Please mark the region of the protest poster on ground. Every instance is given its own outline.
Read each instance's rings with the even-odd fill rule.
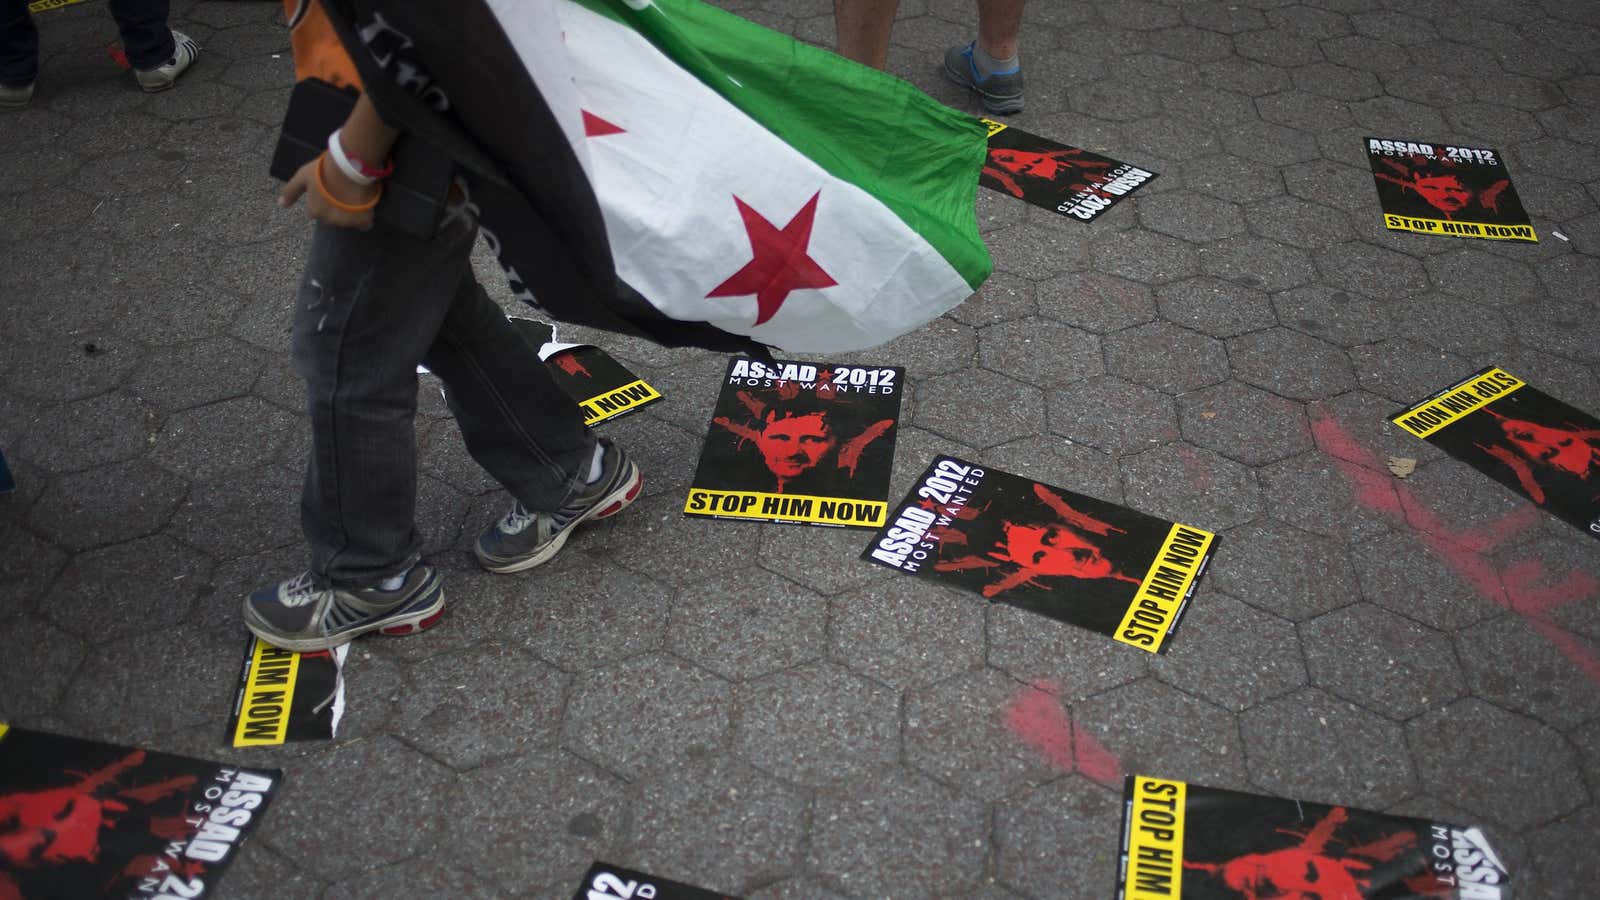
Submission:
[[[1268,898],[1339,898],[1343,900],[1511,900],[1510,877],[1480,829],[1347,807],[1226,790],[1132,774],[1125,779],[1122,841],[1115,897],[1126,900],[1264,900]]]
[[[878,527],[884,520],[904,379],[902,368],[779,360],[765,362],[737,356],[730,360],[684,509],[686,515],[832,526]]]
[[[208,897],[281,786],[282,772],[261,770],[0,725],[0,897]]]
[[[1502,369],[1491,366],[1392,416],[1390,420],[1412,435],[1425,440],[1480,471],[1591,536],[1600,539],[1600,420],[1531,386]]]
[[[1385,227],[1390,230],[1470,238],[1537,242],[1537,238],[1510,178],[1502,156],[1495,149],[1452,146],[1432,142],[1369,137],[1365,139],[1369,162],[1378,192]]]
[[[336,736],[345,704],[342,666],[349,647],[345,644],[333,650],[300,653],[279,648],[252,636],[248,641],[228,728],[228,739],[233,747],[275,745],[306,740],[329,740]]]
[[[591,866],[571,900],[739,900],[733,896],[722,894],[641,872],[598,861]]]
[[[980,175],[980,184],[992,190],[1003,192],[1029,203],[1084,222],[1091,221],[1156,177],[1156,173],[1084,150],[1059,143],[989,119],[983,119],[989,130],[987,158]]]
[[[578,403],[584,415],[584,423],[590,426],[637,410],[663,398],[657,390],[600,348],[592,345],[564,343],[554,340],[554,330],[549,324],[522,317],[511,317],[512,323],[534,348],[550,370],[558,386]]]
[[[1207,565],[1216,540],[1215,534],[949,456],[937,457],[863,553],[866,560],[922,578],[949,584],[1105,635],[1155,654],[1165,650]]]

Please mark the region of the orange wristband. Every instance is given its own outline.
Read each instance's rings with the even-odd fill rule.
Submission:
[[[322,173],[323,164],[327,156],[327,151],[323,151],[318,157],[314,171],[316,185],[323,200],[336,209],[348,213],[362,213],[372,211],[382,198],[383,190],[382,183],[378,182],[378,192],[368,201],[360,205],[353,205],[342,202],[333,196],[326,187]]]

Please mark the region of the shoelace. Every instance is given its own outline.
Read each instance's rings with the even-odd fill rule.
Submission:
[[[280,602],[285,606],[292,608],[297,608],[315,601],[324,591],[317,588],[313,582],[309,570],[302,573],[280,587],[279,596]]]
[[[518,534],[537,519],[537,514],[526,510],[520,502],[515,502],[512,508],[502,520],[500,524],[501,530],[509,534]]]

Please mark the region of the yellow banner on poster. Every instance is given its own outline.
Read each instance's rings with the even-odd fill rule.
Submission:
[[[1425,439],[1452,423],[1491,402],[1506,396],[1524,386],[1524,382],[1499,368],[1490,368],[1393,417],[1391,421],[1416,437]]]
[[[1386,213],[1384,219],[1386,229],[1392,230],[1428,234],[1501,240],[1514,240],[1537,242],[1536,234],[1530,225],[1504,225],[1425,218]]]
[[[28,5],[28,9],[30,13],[37,13],[60,8],[83,2],[85,0],[33,0]]]
[[[759,492],[713,490],[692,488],[683,511],[689,515],[736,518],[766,521],[785,521],[844,526],[877,527],[886,521],[887,503],[883,501]]]
[[[233,741],[234,747],[284,744],[300,661],[300,654],[270,645],[258,638],[254,643],[250,661],[250,669],[239,698],[240,708]]]
[[[661,398],[661,394],[643,380],[637,380],[631,383],[580,402],[579,405],[583,412],[585,425],[590,425],[626,412],[635,407]]]
[[[1127,852],[1123,886],[1123,900],[1181,900],[1186,792],[1186,783],[1135,776],[1133,793],[1128,818]]]
[[[1115,640],[1155,653],[1159,652],[1180,609],[1202,567],[1216,535],[1212,532],[1174,523],[1113,636]]]

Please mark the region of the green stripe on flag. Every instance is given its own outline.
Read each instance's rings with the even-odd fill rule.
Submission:
[[[976,226],[975,205],[978,176],[986,157],[987,129],[980,121],[938,103],[903,80],[804,43],[697,0],[638,0],[645,8],[636,10],[625,0],[573,0],[588,9],[630,25],[676,63],[833,176],[849,182],[873,195],[944,257],[974,291],[987,279],[993,264]]]

